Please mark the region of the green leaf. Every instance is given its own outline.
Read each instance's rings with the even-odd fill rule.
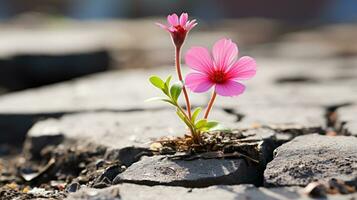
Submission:
[[[154,75],[150,77],[149,80],[151,83],[151,84],[160,89],[164,90],[165,86],[165,84],[163,80],[157,76]]]
[[[172,77],[170,74],[166,79],[165,84],[169,87],[171,79],[172,79]]]
[[[220,123],[216,121],[210,121],[208,122],[207,122],[204,128],[207,128],[205,129],[209,130],[215,127]]]
[[[197,107],[194,111],[192,115],[191,120],[194,124],[196,120],[196,119],[202,110],[202,108],[201,107]]]
[[[199,120],[195,125],[196,130],[197,129],[201,129],[203,126],[204,128],[207,122],[207,120],[205,119],[201,119],[203,120]]]
[[[172,85],[170,89],[171,98],[172,98],[176,103],[179,96],[180,96],[182,89],[182,84],[180,83],[176,83]]]
[[[170,82],[172,78],[172,77],[170,74],[166,79],[164,85],[164,89],[162,89],[164,93],[168,96],[170,96],[169,91],[170,86]]]

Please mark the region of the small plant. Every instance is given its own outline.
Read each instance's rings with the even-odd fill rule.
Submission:
[[[180,17],[175,14],[167,16],[168,26],[158,23],[156,24],[170,33],[175,49],[175,58],[176,70],[179,82],[171,84],[172,76],[169,76],[164,80],[159,77],[154,75],[149,78],[151,84],[162,91],[165,97],[157,97],[149,100],[159,100],[167,103],[171,105],[176,109],[176,113],[180,119],[184,122],[190,131],[193,143],[199,145],[201,142],[201,136],[203,132],[207,132],[217,127],[218,122],[208,120],[209,114],[212,108],[217,95],[224,96],[236,96],[242,94],[246,87],[238,81],[249,79],[253,77],[256,73],[256,62],[252,57],[245,56],[238,59],[238,46],[229,39],[221,39],[215,43],[212,50],[212,55],[206,48],[200,47],[193,47],[189,49],[185,56],[185,63],[194,71],[187,75],[184,82],[181,71],[181,48],[189,31],[197,25],[196,20],[188,21],[188,13],[182,13]],[[203,118],[199,117],[202,110],[201,106],[191,111],[191,107],[189,97],[186,88],[190,89],[192,92],[201,93],[206,92],[212,88],[214,87],[211,98],[204,113]],[[182,92],[184,96],[186,104],[186,110],[177,102]]]

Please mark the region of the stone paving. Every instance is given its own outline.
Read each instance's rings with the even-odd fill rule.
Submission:
[[[227,198],[278,199],[309,198],[302,193],[302,188],[314,180],[322,180],[337,178],[352,180],[356,177],[356,138],[352,136],[324,136],[329,130],[341,135],[354,135],[355,116],[354,105],[357,95],[354,85],[357,80],[331,81],[335,68],[326,66],[316,66],[322,75],[315,78],[313,74],[307,74],[308,78],[296,81],[294,75],[301,76],[310,66],[298,68],[302,71],[291,72],[285,77],[289,70],[281,68],[279,63],[274,64],[268,59],[262,59],[258,77],[248,84],[248,91],[241,98],[231,99],[218,99],[217,107],[212,116],[231,128],[247,128],[255,131],[253,135],[263,143],[265,135],[256,128],[262,127],[270,130],[269,145],[265,158],[267,165],[259,166],[250,165],[243,159],[199,159],[191,161],[174,161],[165,156],[142,157],[152,141],[163,136],[176,136],[183,135],[184,128],[171,112],[170,108],[153,103],[147,103],[143,101],[157,93],[147,85],[147,78],[151,73],[168,74],[168,69],[123,71],[100,74],[64,83],[7,95],[0,98],[1,117],[0,122],[6,124],[9,116],[20,116],[24,123],[33,123],[32,129],[28,129],[24,150],[34,156],[39,155],[49,145],[57,145],[71,141],[106,147],[106,155],[113,154],[128,169],[111,177],[108,184],[120,184],[109,189],[83,189],[77,194],[70,195],[68,199],[80,196],[85,200],[87,195],[127,199],[134,198],[125,189],[140,190],[143,196],[157,195],[156,190],[169,195],[171,190],[179,192],[183,199],[207,194],[227,196]],[[211,186],[205,189],[188,190],[183,188],[176,191],[169,186],[155,186],[157,185],[171,185],[191,188]],[[332,124],[329,109],[335,106],[336,119]],[[194,105],[203,105],[207,99],[193,98]],[[243,184],[267,185],[269,188],[249,186]],[[274,158],[269,157],[274,149],[282,143],[286,143],[275,150]],[[4,127],[6,132],[17,131],[12,127]],[[343,198],[348,196],[335,195],[331,198]],[[236,186],[212,186],[213,185],[242,185]],[[153,188],[151,193],[145,188]]]
[[[8,94],[0,97],[0,143],[24,143],[23,151],[27,159],[43,159],[41,164],[46,163],[49,149],[54,148],[75,152],[83,145],[87,148],[83,154],[90,155],[95,154],[95,165],[91,180],[83,180],[84,174],[90,172],[91,162],[87,166],[79,163],[81,171],[71,177],[67,186],[68,199],[158,199],[164,196],[171,199],[310,199],[311,194],[320,193],[331,199],[356,199],[357,175],[357,125],[357,60],[354,56],[341,58],[327,57],[333,54],[325,50],[313,58],[300,59],[299,55],[292,56],[281,41],[274,50],[283,56],[279,59],[257,54],[258,74],[253,80],[247,83],[247,91],[240,98],[218,98],[215,109],[210,116],[220,121],[227,127],[244,132],[248,136],[244,142],[255,145],[259,163],[253,163],[242,157],[220,158],[197,157],[191,160],[174,159],[174,155],[156,155],[149,150],[151,143],[157,139],[166,136],[181,136],[187,133],[182,124],[176,118],[170,107],[155,103],[146,103],[145,100],[158,94],[148,83],[147,78],[153,73],[164,77],[175,70],[168,66],[144,70],[140,69],[107,72],[39,88]],[[305,187],[316,181],[330,181],[336,178],[350,185],[332,191],[315,188],[310,192]],[[194,106],[205,106],[209,97],[199,98],[194,94],[192,100]],[[300,49],[296,38],[292,49]],[[345,53],[342,48],[332,50]],[[99,148],[100,154],[92,153]]]

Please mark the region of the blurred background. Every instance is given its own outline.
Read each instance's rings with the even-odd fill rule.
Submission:
[[[301,0],[297,1],[275,0],[266,1],[256,0],[245,1],[237,0],[99,0],[0,0],[0,94],[36,87],[63,81],[86,75],[109,70],[117,70],[155,67],[172,65],[173,48],[168,35],[154,24],[155,21],[165,22],[167,14],[186,12],[190,13],[190,18],[197,18],[200,24],[190,34],[185,47],[195,45],[212,46],[213,42],[222,37],[228,37],[239,43],[241,54],[249,54],[258,57],[295,60],[340,58],[345,59],[357,59],[357,0]]]

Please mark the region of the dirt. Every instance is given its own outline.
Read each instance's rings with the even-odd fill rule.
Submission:
[[[87,186],[90,187],[108,187],[103,182],[108,179],[113,179],[122,169],[121,164],[116,161],[103,159],[106,149],[101,147],[94,147],[89,144],[81,145],[76,144],[66,145],[50,146],[41,151],[41,157],[30,159],[17,148],[13,147],[13,151],[0,156],[0,199],[36,199],[40,198],[49,199],[62,199],[66,197],[68,193],[77,191],[81,187]]]

